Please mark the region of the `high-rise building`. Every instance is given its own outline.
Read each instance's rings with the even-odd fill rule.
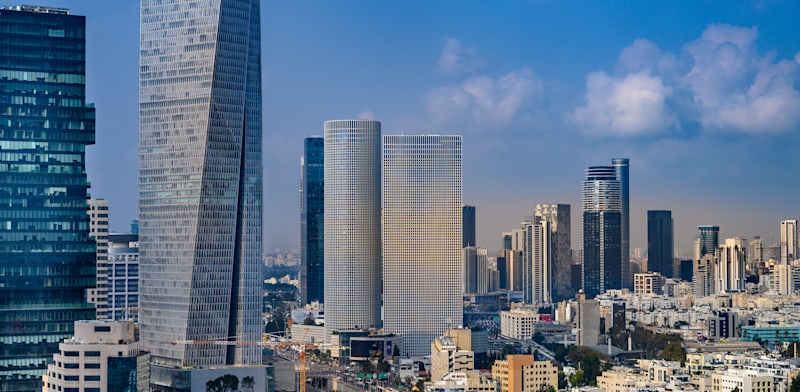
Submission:
[[[794,260],[797,258],[798,242],[798,229],[797,220],[786,220],[781,221],[780,232],[780,240],[781,250],[780,259],[783,264]]]
[[[476,246],[476,210],[475,206],[465,205],[462,208],[462,222],[463,228],[462,243],[462,247]]]
[[[613,158],[612,162],[616,175],[617,179],[620,183],[620,187],[621,247],[621,287],[626,288],[632,288],[633,277],[630,270],[630,240],[629,195],[629,159],[625,158]]]
[[[58,347],[59,342],[73,335],[75,320],[95,319],[95,306],[86,300],[87,290],[95,288],[95,243],[89,236],[89,218],[87,214],[87,181],[85,151],[95,140],[95,110],[85,99],[85,45],[86,39],[85,16],[70,15],[67,9],[30,6],[0,6],[0,40],[2,47],[0,66],[0,192],[2,198],[0,205],[0,392],[42,390],[41,378]]]
[[[745,288],[745,278],[746,252],[747,246],[746,241],[740,238],[730,238],[725,240],[725,243],[717,248],[714,259],[714,264],[712,269],[713,289],[713,293],[730,292],[742,292]]]
[[[150,353],[154,365],[151,371],[153,391],[163,391],[183,377],[191,377],[192,384],[215,372],[227,372],[235,366],[250,377],[260,378],[261,348],[251,342],[261,342],[262,186],[262,158],[260,0],[224,0],[212,2],[142,0],[140,6],[139,199],[140,319],[142,348]]]
[[[673,277],[674,265],[673,219],[671,211],[665,210],[649,210],[647,213],[647,230],[648,246],[647,251],[648,267],[648,271],[658,273],[665,277],[669,278]]]
[[[96,247],[96,288],[88,290],[88,295],[89,301],[95,304],[96,310],[96,318],[99,320],[105,320],[109,318],[108,302],[109,284],[108,280],[109,270],[108,264],[109,234],[109,204],[107,200],[103,199],[95,199],[93,198],[88,201],[89,205],[88,212],[90,220],[90,237],[95,241]]]
[[[301,304],[316,302],[324,303],[324,146],[324,137],[309,137],[304,140],[304,154],[301,161],[301,187],[300,191],[301,217],[301,255],[300,284]]]
[[[582,202],[583,220],[583,250],[584,254],[583,275],[583,289],[587,297],[591,298],[610,289],[619,289],[623,287],[623,273],[628,270],[628,258],[623,260],[621,246],[621,183],[618,179],[615,167],[607,166],[592,166],[587,169],[586,178],[583,182]]]
[[[403,350],[412,356],[428,355],[431,342],[447,328],[461,326],[463,318],[462,303],[462,258],[461,254],[462,216],[462,155],[461,136],[419,135],[393,135],[384,137],[383,172],[383,236],[384,330],[403,336]],[[483,262],[482,268],[486,270],[486,250],[479,248]]]
[[[138,321],[139,299],[139,257],[138,234],[116,234],[109,234],[108,271],[108,314],[110,320],[129,320]]]
[[[462,291],[465,293],[477,293],[478,281],[478,248],[473,246],[463,248],[462,253]]]
[[[334,120],[324,122],[324,175],[325,189],[324,208],[326,212],[324,225],[325,332],[328,337],[334,331],[358,328],[379,327],[381,318],[381,122],[370,120]],[[456,286],[460,291],[460,278]]]
[[[535,208],[535,215],[539,220],[549,222],[551,234],[551,244],[550,248],[551,258],[550,280],[551,296],[553,301],[574,297],[575,290],[579,287],[572,287],[570,275],[571,255],[571,223],[570,210],[571,208],[569,204],[553,204],[537,204]]]
[[[702,225],[698,227],[698,235],[695,244],[695,260],[699,260],[706,255],[711,255],[713,256],[719,244],[719,226]]]
[[[748,256],[747,273],[749,276],[756,275],[760,274],[759,268],[764,264],[764,245],[762,239],[758,236],[754,236],[754,238],[750,241],[749,246]]]
[[[552,252],[553,242],[550,221],[541,221],[535,222],[523,222],[523,298],[525,303],[538,305],[551,303],[552,282],[551,278]]]

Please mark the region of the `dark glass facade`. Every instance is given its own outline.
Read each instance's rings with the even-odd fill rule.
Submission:
[[[704,225],[698,227],[698,253],[695,257],[699,260],[706,255],[714,255],[716,249],[719,245],[719,227],[717,226]]]
[[[674,269],[673,264],[673,221],[671,211],[665,210],[651,210],[647,212],[648,233],[647,231],[648,245],[648,270],[651,272],[657,272],[666,277],[672,278]]]
[[[584,236],[583,288],[587,298],[593,298],[597,295],[610,289],[622,289],[621,234],[621,213],[614,211],[602,211],[598,212],[583,212]]]
[[[324,304],[324,137],[309,137],[304,140],[304,155],[301,177],[301,288],[302,303],[306,304],[316,301]]]
[[[462,207],[462,248],[470,246],[476,246],[476,208],[473,206],[466,205]]]
[[[95,244],[89,237],[89,219],[87,213],[87,176],[85,170],[85,147],[94,143],[94,109],[85,103],[85,17],[68,15],[67,10],[13,6],[0,9],[0,391],[20,391],[41,390],[41,378],[60,341],[73,335],[75,320],[94,319],[94,305],[85,302],[86,289],[95,286]]]
[[[137,392],[137,357],[108,357],[107,380],[107,391],[132,392]]]

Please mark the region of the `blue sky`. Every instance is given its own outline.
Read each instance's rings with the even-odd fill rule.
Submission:
[[[722,237],[761,235],[765,240],[775,239],[781,219],[797,218],[800,208],[800,64],[800,1],[676,1],[670,2],[537,0],[533,1],[386,1],[263,1],[262,7],[265,197],[265,247],[295,248],[300,231],[297,192],[302,138],[321,133],[323,120],[369,116],[382,121],[384,131],[464,134],[464,202],[478,206],[479,244],[493,250],[499,246],[499,232],[515,227],[540,202],[572,203],[573,248],[580,247],[580,185],[586,165],[609,164],[612,157],[631,158],[631,247],[646,246],[646,209],[673,210],[677,254],[689,255],[697,224],[719,224]],[[88,17],[88,97],[97,105],[97,144],[89,149],[88,160],[92,196],[110,199],[112,230],[125,230],[136,214],[137,168],[138,1],[50,1]]]

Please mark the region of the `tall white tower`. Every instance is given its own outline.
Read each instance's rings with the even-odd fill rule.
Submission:
[[[746,240],[738,238],[730,238],[717,248],[712,272],[713,288],[713,293],[728,292],[740,292],[745,290],[745,277],[746,255],[747,244]]]
[[[429,354],[431,342],[449,327],[461,326],[463,320],[462,301],[462,155],[461,136],[417,135],[384,136],[383,235],[384,282],[384,327],[387,332],[403,336],[403,355],[419,356]]]
[[[797,220],[783,220],[780,229],[781,263],[785,263],[797,259],[798,242],[797,238],[798,234]]]
[[[324,122],[324,184],[325,190],[324,207],[325,215],[324,230],[325,332],[328,337],[333,331],[357,328],[379,327],[380,323],[381,281],[381,123],[371,120],[334,120]]]

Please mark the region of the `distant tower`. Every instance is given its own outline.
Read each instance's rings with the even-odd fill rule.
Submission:
[[[797,220],[786,220],[781,221],[780,234],[780,244],[781,248],[780,255],[780,259],[782,263],[786,263],[795,260],[797,257],[798,241],[798,231]]]
[[[301,258],[300,281],[301,304],[307,304],[316,301],[324,304],[324,139],[320,137],[309,137],[304,140],[304,152],[301,164],[301,187],[300,191],[301,217]]]
[[[462,247],[476,246],[476,210],[475,206],[465,205],[462,208],[463,233],[462,238]]]
[[[623,263],[621,247],[621,183],[618,179],[615,167],[605,166],[592,166],[587,169],[586,178],[583,182],[582,202],[583,220],[583,249],[584,253],[583,276],[583,289],[587,298],[593,298],[609,289],[622,289],[624,266],[628,264],[627,257]]]
[[[395,333],[403,337],[403,350],[413,356],[430,354],[430,343],[448,328],[462,325],[463,316],[462,303],[462,153],[461,136],[425,135],[392,135],[384,137],[383,172],[383,207],[384,329],[389,333]],[[486,250],[478,247],[476,256],[483,260],[475,269],[486,269]]]
[[[764,248],[762,239],[758,236],[754,236],[753,240],[751,240],[749,245],[748,260],[748,264],[747,268],[748,275],[759,275],[759,269],[764,262]]]
[[[630,230],[629,207],[629,159],[625,158],[616,158],[612,160],[612,164],[615,169],[617,179],[620,183],[620,192],[621,232],[621,274],[622,276],[621,287],[626,288],[632,288],[632,275],[630,271]]]
[[[699,260],[706,255],[714,255],[716,249],[719,245],[719,226],[704,225],[698,226],[698,236],[695,242],[695,260]]]
[[[108,260],[109,238],[109,205],[108,200],[91,198],[89,200],[90,236],[95,242],[96,246],[96,288],[89,290],[89,299],[96,305],[96,318],[99,320],[107,320],[109,317],[109,269]]]
[[[551,284],[552,248],[553,242],[550,221],[540,221],[523,223],[523,245],[523,296],[525,303],[539,305],[551,303]]]
[[[327,337],[334,331],[358,328],[378,327],[380,323],[381,291],[381,123],[373,120],[334,120],[324,122],[324,180],[325,191],[324,206],[325,214],[324,231],[325,331]]]
[[[666,210],[651,210],[647,212],[647,226],[648,250],[647,254],[648,262],[648,270],[651,272],[657,272],[666,277],[673,277],[674,264],[673,255],[673,219],[670,211]]]
[[[571,282],[570,270],[571,260],[571,225],[570,210],[571,208],[569,204],[537,204],[535,208],[535,215],[539,220],[549,222],[552,234],[551,239],[552,243],[550,248],[551,258],[550,284],[552,300],[557,301],[563,299],[574,297],[574,292],[579,287],[572,287]]]
[[[742,292],[745,288],[745,277],[746,255],[747,244],[745,240],[738,238],[725,239],[725,243],[717,248],[714,260],[714,265],[712,270],[713,288],[713,293],[728,292]]]

